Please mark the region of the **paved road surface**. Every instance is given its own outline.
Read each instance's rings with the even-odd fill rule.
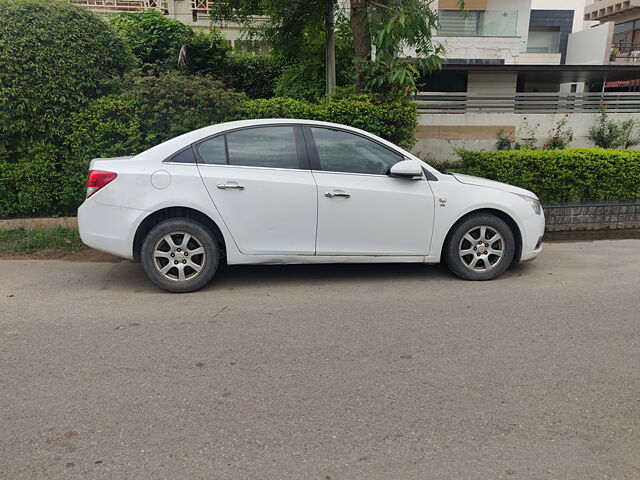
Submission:
[[[550,244],[536,262],[517,266],[497,282],[473,283],[456,280],[440,267],[416,265],[229,267],[208,289],[189,295],[165,295],[146,281],[139,264],[48,261],[0,261],[0,479],[336,479],[533,479],[640,479],[640,239]]]

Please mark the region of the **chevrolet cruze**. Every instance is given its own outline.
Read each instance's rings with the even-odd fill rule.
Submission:
[[[368,132],[342,125],[307,120],[265,119],[218,124],[184,134],[131,157],[92,160],[87,181],[87,197],[77,213],[81,238],[89,246],[128,259],[140,260],[148,277],[159,287],[172,292],[191,292],[209,283],[223,258],[229,264],[261,264],[387,262],[445,263],[454,274],[466,280],[491,280],[504,272],[513,262],[529,260],[539,255],[545,224],[541,206],[535,194],[521,188],[466,175],[442,173],[406,151]]]

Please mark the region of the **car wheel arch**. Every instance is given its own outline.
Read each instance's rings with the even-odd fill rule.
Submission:
[[[513,217],[504,211],[494,208],[481,208],[466,213],[460,217],[453,223],[450,226],[442,246],[441,255],[442,259],[449,243],[450,237],[457,226],[472,216],[480,214],[488,214],[496,216],[506,222],[513,234],[515,241],[515,249],[514,262],[518,262],[521,256],[523,240],[521,231]]]
[[[226,258],[226,242],[221,230],[214,220],[204,213],[198,210],[189,207],[177,206],[163,208],[151,213],[141,222],[136,231],[133,242],[133,257],[135,261],[139,261],[142,245],[146,234],[156,225],[166,220],[173,218],[189,218],[197,221],[211,231],[218,244],[220,249],[221,259]]]

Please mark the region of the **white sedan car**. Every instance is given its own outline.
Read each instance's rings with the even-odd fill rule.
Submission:
[[[464,175],[439,172],[410,153],[365,131],[342,125],[307,120],[265,119],[218,124],[184,134],[131,157],[92,160],[87,182],[87,198],[77,211],[81,238],[89,246],[128,259],[140,260],[148,277],[161,288],[173,292],[191,292],[209,283],[223,258],[229,264],[445,262],[452,272],[467,280],[491,280],[505,271],[513,261],[531,260],[540,253],[545,224],[540,202],[533,192],[505,184]]]

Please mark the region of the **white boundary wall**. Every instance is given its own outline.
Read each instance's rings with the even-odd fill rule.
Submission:
[[[458,158],[455,154],[455,149],[483,150],[488,151],[496,150],[496,136],[501,127],[508,131],[521,131],[527,122],[531,127],[535,127],[539,147],[543,145],[549,131],[561,120],[567,118],[568,126],[573,129],[574,139],[570,147],[594,147],[592,141],[588,138],[589,130],[598,121],[599,113],[549,114],[481,113],[451,114],[443,113],[421,113],[419,117],[419,124],[416,136],[419,140],[411,152],[426,160],[454,160]],[[617,121],[640,117],[638,113],[608,113],[609,119]]]

